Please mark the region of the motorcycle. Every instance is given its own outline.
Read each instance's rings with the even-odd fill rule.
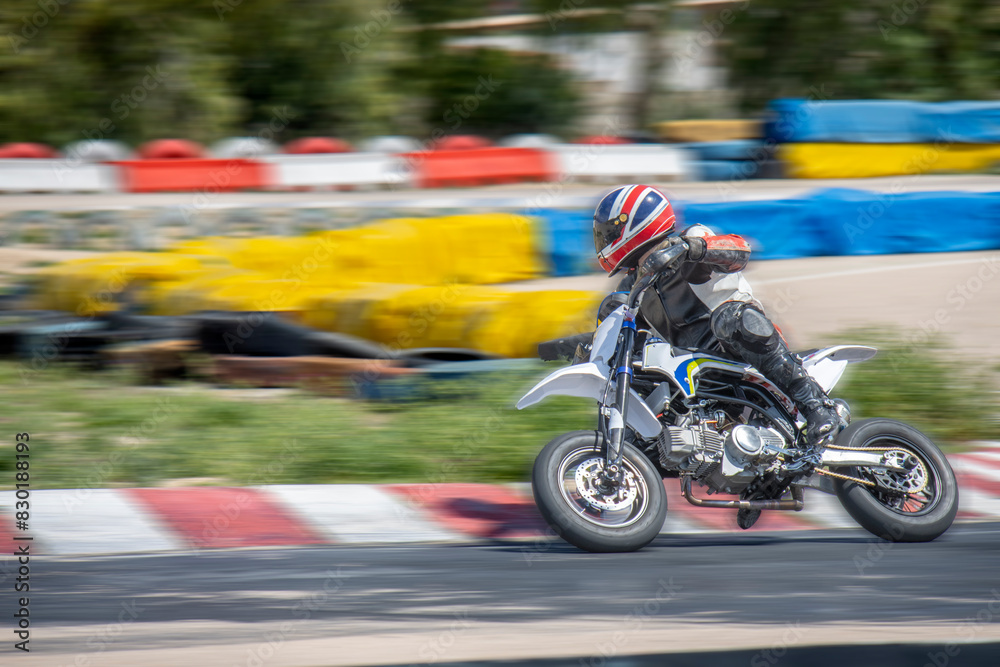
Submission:
[[[518,400],[520,410],[557,394],[598,400],[598,430],[569,432],[550,441],[537,456],[532,473],[532,489],[537,508],[550,527],[567,542],[591,552],[624,552],[642,549],[660,533],[666,519],[667,501],[663,478],[678,478],[684,500],[699,507],[736,510],[739,527],[749,529],[764,511],[802,511],[805,487],[836,495],[851,517],[872,534],[893,542],[933,541],[950,527],[958,511],[958,489],[954,472],[939,448],[915,427],[891,419],[877,418],[851,422],[849,405],[841,399],[834,400],[841,423],[819,457],[808,453],[803,419],[793,402],[758,370],[740,361],[671,346],[652,331],[636,329],[636,316],[641,298],[661,270],[670,270],[686,250],[681,244],[654,253],[644,262],[626,303],[605,318],[589,341],[576,346],[574,364],[551,373]],[[802,355],[803,368],[829,393],[850,363],[866,361],[877,353],[873,347],[839,344]],[[551,359],[563,340],[540,345],[541,357]],[[736,499],[710,498],[715,494],[737,495]],[[703,495],[695,495],[694,484],[706,489]]]

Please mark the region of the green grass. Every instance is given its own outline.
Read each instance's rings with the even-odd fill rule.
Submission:
[[[14,363],[0,363],[0,398],[7,409],[0,420],[9,436],[0,451],[0,484],[9,489],[13,480],[13,435],[18,432],[30,432],[32,488],[59,488],[152,485],[173,478],[207,478],[206,483],[235,485],[293,483],[505,481],[525,480],[535,454],[551,437],[570,430],[593,427],[595,417],[588,401],[560,398],[521,412],[512,406],[534,379],[550,371],[539,362],[536,369],[463,379],[419,387],[421,400],[367,402],[326,397],[298,391],[224,390],[196,383],[181,383],[168,387],[136,387],[125,373],[89,373],[58,367],[32,375],[24,384]]]
[[[595,427],[593,402],[579,399],[553,399],[519,412],[512,407],[516,400],[534,381],[559,365],[539,363],[526,369],[416,385],[418,399],[374,402],[326,397],[296,390],[226,390],[195,382],[181,382],[165,387],[138,387],[124,370],[98,373],[58,366],[22,377],[17,363],[0,362],[0,424],[0,487],[12,488],[14,433],[31,433],[31,481],[33,489],[154,485],[179,478],[191,483],[246,485],[287,483],[412,482],[493,482],[526,480],[535,454],[551,437],[570,430]],[[999,408],[993,368],[970,369],[967,362],[956,361],[939,340],[912,350],[900,342],[900,333],[867,331],[837,336],[841,340],[874,344],[881,349],[875,360],[853,365],[835,393],[850,400],[856,418],[883,416],[909,421],[949,449],[974,439],[1000,439]]]
[[[838,341],[872,345],[880,350],[874,359],[849,366],[844,378],[832,394],[849,400],[854,418],[886,417],[908,422],[919,428],[947,450],[973,440],[1000,439],[1000,397],[998,393],[997,370],[953,351],[944,337],[929,338],[918,331],[860,329],[837,336]]]

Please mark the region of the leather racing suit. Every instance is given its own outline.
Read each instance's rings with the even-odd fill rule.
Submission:
[[[752,365],[765,375],[796,403],[808,423],[807,440],[814,449],[835,427],[839,421],[833,404],[819,385],[802,367],[800,359],[790,352],[783,338],[754,297],[751,286],[742,274],[751,253],[749,244],[741,237],[734,235],[716,235],[706,226],[696,225],[685,230],[679,237],[671,236],[658,247],[675,243],[682,239],[690,248],[685,259],[673,268],[664,271],[644,295],[639,307],[640,328],[647,325],[673,346],[731,357]],[[627,301],[627,294],[638,278],[633,268],[599,307],[599,321]]]

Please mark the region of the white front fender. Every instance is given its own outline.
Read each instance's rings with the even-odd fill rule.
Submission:
[[[567,367],[557,370],[541,381],[519,400],[516,407],[522,409],[535,404],[550,396],[561,395],[602,400],[608,380],[595,363],[587,363]],[[636,391],[630,390],[627,414],[628,425],[644,438],[651,439],[659,435],[663,426]]]

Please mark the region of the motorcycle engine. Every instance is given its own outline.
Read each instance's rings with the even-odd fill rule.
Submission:
[[[782,448],[787,444],[779,432],[771,428],[742,424],[738,424],[721,433],[704,425],[680,426],[665,426],[658,443],[661,464],[669,470],[677,470],[692,476],[716,492],[738,493],[753,481],[763,469],[777,457],[776,448]]]

